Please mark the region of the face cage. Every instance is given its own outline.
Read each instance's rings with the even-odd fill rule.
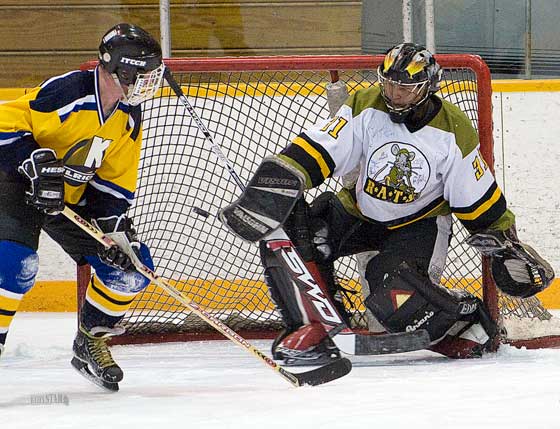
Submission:
[[[128,104],[135,106],[153,97],[161,86],[165,67],[162,63],[159,67],[147,73],[137,74],[134,86],[129,86],[127,97]]]
[[[416,106],[421,104],[430,96],[429,85],[429,81],[427,80],[417,83],[402,83],[382,76],[380,69],[377,70],[379,84],[381,89],[381,93],[389,110],[396,113],[402,114],[406,113]],[[408,88],[409,92],[416,94],[420,94],[424,91],[424,95],[417,101],[404,106],[395,106],[392,101],[386,94],[384,88],[385,82],[391,82],[392,84]]]

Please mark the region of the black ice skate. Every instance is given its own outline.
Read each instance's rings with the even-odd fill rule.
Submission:
[[[111,391],[119,391],[118,383],[123,379],[123,371],[114,361],[107,345],[108,339],[112,336],[122,334],[125,329],[119,328],[95,327],[89,332],[80,326],[73,344],[73,350],[74,356],[71,362],[72,366],[77,370],[86,378],[92,382],[105,389]]]

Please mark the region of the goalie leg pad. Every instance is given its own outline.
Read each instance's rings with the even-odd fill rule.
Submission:
[[[390,332],[414,331],[421,328],[427,330],[432,342],[441,339],[454,326],[457,321],[465,321],[470,322],[478,320],[478,309],[481,301],[465,291],[450,290],[438,285],[433,284],[429,279],[421,275],[404,262],[392,269],[383,271],[383,267],[390,267],[391,263],[382,255],[378,255],[371,260],[367,267],[366,274],[371,291],[365,303],[367,307],[385,328]],[[379,272],[382,272],[381,281],[379,281]]]
[[[275,360],[283,360],[285,365],[295,366],[300,365],[322,365],[340,357],[338,350],[321,324],[313,321],[318,319],[318,315],[312,313],[316,309],[311,305],[305,305],[305,299],[275,255],[263,240],[260,244],[261,261],[265,269],[264,276],[271,297],[281,315],[285,328],[274,341],[272,345],[272,355]]]
[[[295,168],[277,157],[266,157],[262,162],[239,199],[223,209],[219,213],[220,220],[235,234],[244,240],[251,242],[259,241],[283,225],[297,201],[302,196],[305,180],[304,175]]]
[[[275,304],[281,316],[288,334],[294,331],[304,324],[304,317],[298,301],[299,290],[295,287],[288,273],[283,268],[281,264],[271,250],[267,248],[266,242],[260,242],[260,251],[261,261],[264,268],[264,279],[269,291],[272,300]]]

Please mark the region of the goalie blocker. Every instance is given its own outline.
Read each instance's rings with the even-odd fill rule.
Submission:
[[[303,185],[305,181],[303,174],[293,167],[276,157],[265,157],[239,199],[218,212],[220,220],[235,234],[246,241],[253,242],[259,241],[282,226],[291,212],[303,192]]]

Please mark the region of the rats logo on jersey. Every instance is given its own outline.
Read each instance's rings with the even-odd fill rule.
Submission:
[[[82,141],[73,146],[64,157],[65,171],[65,182],[72,186],[79,186],[90,181],[94,176],[96,171],[101,165],[106,150],[109,146],[112,140],[108,139],[104,139],[95,135],[92,139]]]
[[[430,174],[430,167],[426,158],[418,149],[409,144],[397,142],[389,142],[375,151],[369,159],[367,169],[367,176],[364,187],[364,192],[374,198],[397,204],[405,204],[416,200],[426,185]]]

